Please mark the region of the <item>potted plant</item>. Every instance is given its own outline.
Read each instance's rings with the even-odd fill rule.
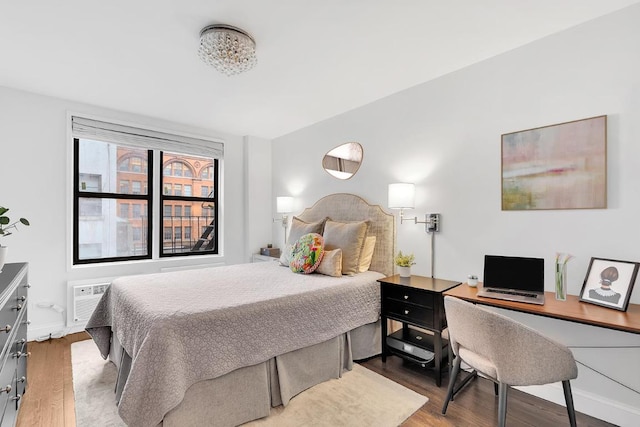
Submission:
[[[24,218],[20,218],[19,220],[12,222],[10,218],[5,215],[10,209],[4,207],[0,207],[0,237],[6,237],[12,234],[14,230],[18,230],[17,226],[19,223],[29,227],[30,224],[28,220]],[[4,266],[7,252],[8,248],[2,245],[2,241],[0,239],[0,273]]]
[[[411,265],[415,264],[414,260],[415,258],[413,254],[404,254],[400,250],[394,259],[394,261],[398,270],[400,277],[410,277],[411,273]]]

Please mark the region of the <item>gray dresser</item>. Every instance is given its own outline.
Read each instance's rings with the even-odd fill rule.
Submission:
[[[2,349],[0,355],[0,427],[10,427],[15,425],[21,398],[26,390],[27,383],[26,376],[27,358],[29,354],[27,350],[27,292],[29,287],[28,280],[28,263],[9,263],[4,266],[0,276],[0,345]]]

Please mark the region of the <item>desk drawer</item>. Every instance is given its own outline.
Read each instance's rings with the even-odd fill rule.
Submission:
[[[429,292],[421,291],[423,290],[397,286],[385,286],[385,298],[389,298],[405,302],[423,306],[429,308],[433,308],[434,300],[434,294]]]
[[[434,311],[430,308],[391,299],[385,299],[384,307],[386,316],[398,318],[400,320],[405,320],[420,326],[427,328],[434,328]]]

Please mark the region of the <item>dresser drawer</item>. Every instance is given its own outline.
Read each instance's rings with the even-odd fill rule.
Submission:
[[[428,308],[433,308],[434,300],[434,294],[432,293],[417,289],[399,286],[385,286],[385,299],[393,299],[418,305]]]
[[[14,333],[13,329],[16,325],[16,321],[18,316],[18,311],[15,309],[16,305],[14,298],[12,296],[0,310],[0,349],[5,349],[7,352],[12,343],[8,342]]]
[[[433,309],[392,299],[385,299],[384,308],[384,315],[413,323],[426,328],[432,328],[434,325],[434,313]]]
[[[15,406],[15,399],[11,399],[15,396],[14,380],[16,372],[16,357],[15,359],[10,354],[0,372],[0,397],[0,414],[3,418],[3,423],[4,425],[5,411],[11,411]]]

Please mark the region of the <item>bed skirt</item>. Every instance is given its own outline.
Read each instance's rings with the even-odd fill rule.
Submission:
[[[290,399],[301,392],[315,385],[328,380],[341,377],[343,370],[351,370],[353,361],[372,357],[380,353],[381,345],[380,321],[357,328],[324,342],[277,356],[262,363],[238,369],[220,377],[195,383],[187,391],[182,402],[166,414],[160,426],[167,427],[206,425],[217,426],[236,426],[249,421],[268,416],[271,407],[288,404]],[[113,334],[109,358],[118,366],[118,377],[115,391],[118,402],[125,384],[131,364],[131,359]]]

